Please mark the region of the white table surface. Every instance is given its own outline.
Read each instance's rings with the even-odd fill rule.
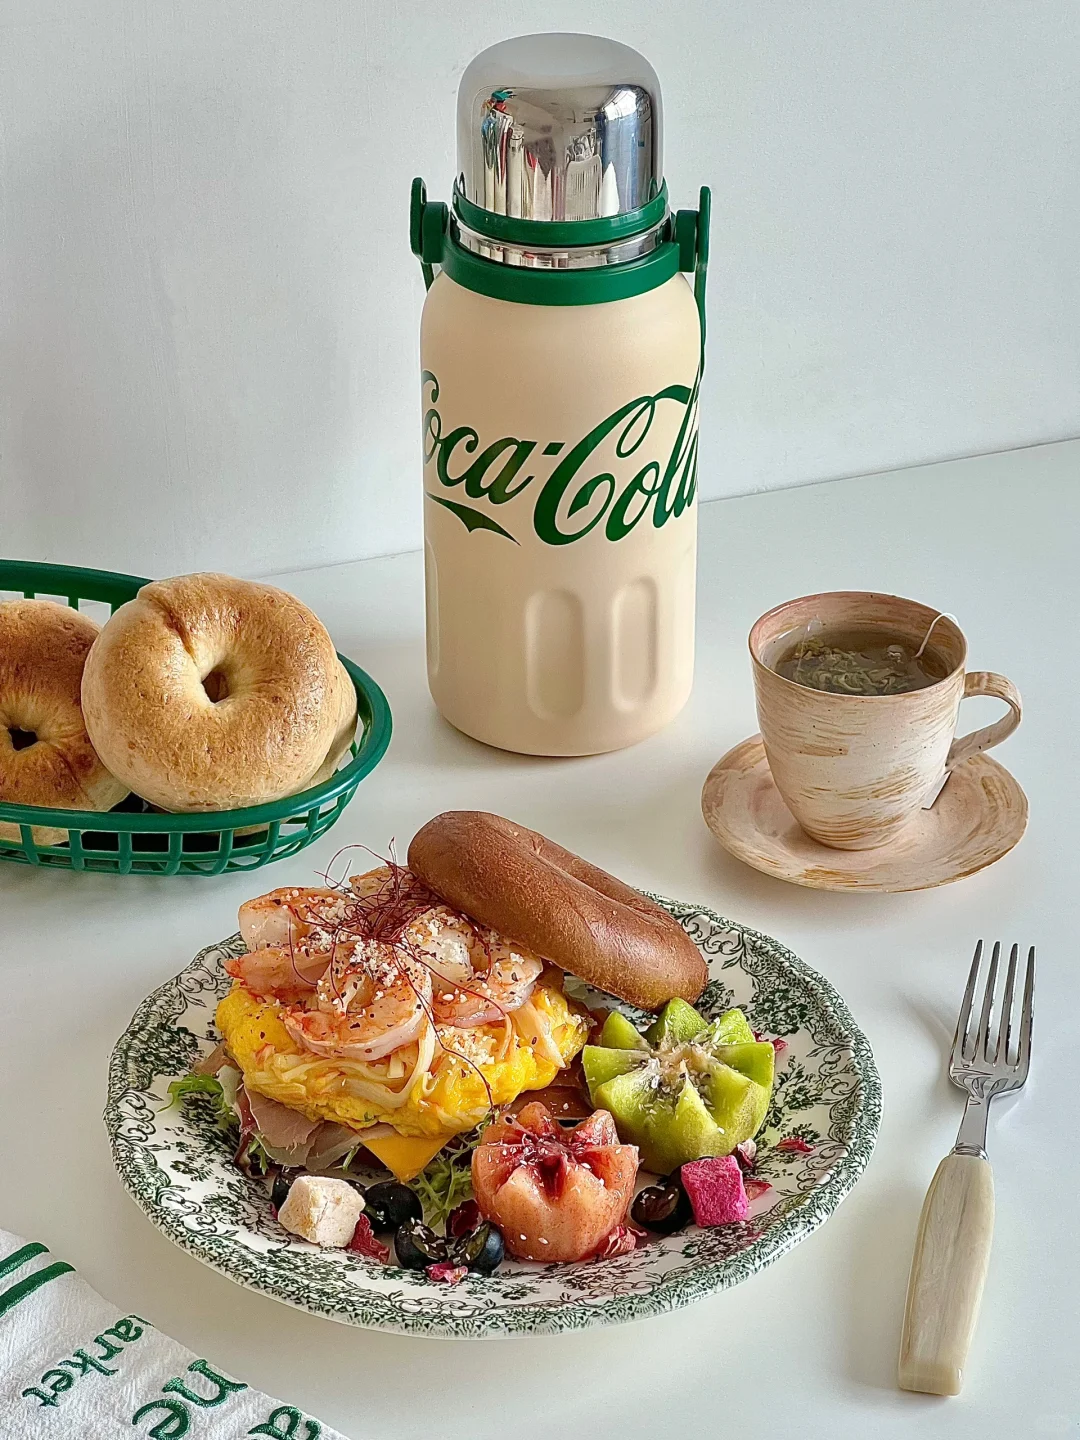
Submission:
[[[1077,636],[1080,613],[1080,441],[705,505],[701,515],[697,687],[685,712],[667,731],[626,752],[583,760],[532,760],[490,750],[449,729],[430,706],[423,671],[421,558],[415,554],[279,577],[324,618],[339,645],[383,684],[396,717],[392,748],[331,833],[307,852],[251,877],[168,879],[81,876],[0,864],[0,1225],[46,1242],[104,1293],[252,1383],[304,1407],[357,1440],[587,1436],[592,1440],[687,1435],[979,1437],[1080,1434],[1079,1146],[1073,1101],[1077,1088]],[[732,1290],[665,1317],[577,1334],[483,1341],[419,1339],[352,1329],[299,1313],[234,1285],[169,1244],[142,1216],[114,1176],[101,1118],[109,1050],[141,999],[210,941],[234,931],[237,904],[259,887],[309,881],[341,844],[404,848],[415,829],[438,810],[491,808],[540,830],[633,883],[706,904],[781,939],[836,984],[870,1038],[883,1077],[885,1104],[878,1148],[865,1176],[829,1223],[765,1272]],[[1018,849],[987,872],[947,888],[897,897],[816,893],[761,876],[726,856],[705,829],[698,806],[702,780],[719,755],[756,728],[744,635],[759,612],[790,596],[829,588],[873,588],[911,596],[957,614],[971,641],[971,664],[1008,673],[1028,707],[1021,731],[996,753],[1021,780],[1031,801],[1031,828]],[[962,1099],[945,1081],[944,1060],[975,938],[1037,942],[1041,957],[1032,1078],[1021,1099],[995,1106],[989,1147],[997,1178],[997,1230],[984,1307],[963,1396],[946,1401],[898,1392],[894,1374],[904,1292],[918,1210],[936,1163],[952,1143]],[[966,704],[967,729],[997,712],[991,701]]]

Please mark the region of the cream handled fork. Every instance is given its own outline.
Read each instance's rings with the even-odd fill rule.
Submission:
[[[905,1389],[941,1395],[959,1394],[969,1347],[977,1319],[992,1240],[994,1205],[992,1170],[986,1156],[987,1119],[992,1098],[1024,1086],[1029,1071],[1035,970],[1035,947],[1028,952],[1019,1022],[1014,1021],[1014,1004],[1020,947],[1012,945],[1003,999],[995,1005],[1001,945],[994,943],[977,1023],[973,1026],[974,1000],[983,953],[982,941],[977,944],[960,1012],[949,1064],[950,1079],[968,1095],[955,1147],[938,1165],[923,1205],[909,1280],[899,1363],[899,1385]]]

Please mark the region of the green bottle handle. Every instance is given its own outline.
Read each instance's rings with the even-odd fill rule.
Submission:
[[[703,357],[704,353],[706,322],[705,304],[711,213],[711,193],[709,187],[702,186],[699,193],[699,210],[680,210],[675,217],[674,238],[680,249],[680,270],[694,274],[693,289],[699,312]]]
[[[410,211],[410,249],[420,260],[426,289],[430,289],[434,279],[434,265],[441,263],[444,238],[448,221],[448,208],[443,202],[429,203],[427,199],[426,185],[422,178],[417,177],[412,181]]]
[[[694,292],[698,307],[701,327],[703,360],[706,328],[706,309],[705,304],[711,218],[711,192],[708,186],[701,186],[699,193],[699,205],[697,221],[697,240],[694,270]]]

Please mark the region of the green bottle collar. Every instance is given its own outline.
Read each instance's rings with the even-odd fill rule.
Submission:
[[[553,270],[506,265],[479,257],[456,242],[449,230],[449,209],[444,202],[428,202],[425,183],[419,176],[412,183],[409,245],[420,260],[428,288],[434,280],[434,266],[439,264],[451,279],[472,291],[516,303],[554,305],[587,305],[625,299],[660,286],[681,270],[694,273],[694,289],[704,334],[704,302],[708,255],[710,193],[707,187],[700,189],[699,210],[681,210],[668,221],[663,241],[644,257],[591,269]],[[455,210],[468,227],[507,243],[559,245],[572,243],[597,244],[623,238],[663,221],[668,202],[664,187],[656,197],[638,211],[602,220],[575,222],[522,221],[484,211],[455,191]]]
[[[535,221],[495,214],[473,203],[464,196],[459,184],[454,185],[453,210],[468,228],[493,240],[525,246],[545,246],[550,247],[600,245],[632,236],[660,224],[668,213],[666,182],[662,182],[660,192],[646,205],[636,210],[605,218],[576,221]]]

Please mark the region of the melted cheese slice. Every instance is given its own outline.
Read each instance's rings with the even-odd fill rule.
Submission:
[[[399,1181],[409,1181],[421,1172],[453,1135],[447,1134],[435,1137],[425,1136],[416,1137],[397,1135],[366,1138],[359,1131],[359,1137],[366,1148],[380,1160],[394,1175]]]

